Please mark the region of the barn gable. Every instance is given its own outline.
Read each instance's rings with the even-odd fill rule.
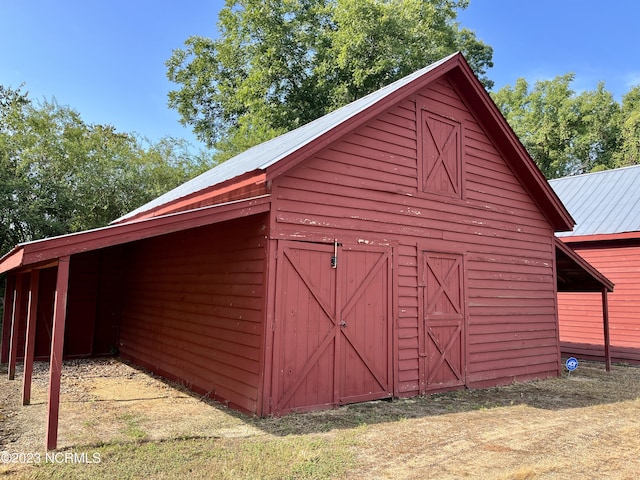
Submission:
[[[397,309],[393,319],[396,332],[395,344],[396,394],[409,395],[462,385],[476,385],[509,381],[515,377],[543,377],[555,374],[558,369],[553,227],[513,170],[509,158],[500,151],[452,79],[447,74],[399,102],[273,180],[272,195],[274,218],[273,236],[279,239],[387,247],[396,267]],[[445,357],[438,371],[430,371],[427,365]],[[330,266],[326,263],[317,265],[314,272]]]
[[[524,148],[506,122],[461,54],[457,53],[449,56],[354,102],[301,127],[248,150],[122,217],[113,223],[120,223],[213,204],[221,198],[226,200],[268,193],[269,182],[319,151],[387,110],[389,106],[410,98],[423,88],[444,76],[478,118],[491,137],[491,141],[501,152],[513,171],[556,231],[570,230],[574,222]],[[422,180],[430,183],[443,180],[441,167],[432,172],[426,171]],[[428,124],[442,127],[444,119],[438,121],[434,118]]]

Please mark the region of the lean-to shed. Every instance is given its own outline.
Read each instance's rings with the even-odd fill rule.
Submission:
[[[309,410],[365,400],[416,395],[448,389],[487,386],[560,374],[556,292],[585,277],[599,288],[608,281],[565,247],[560,254],[553,232],[571,229],[573,220],[506,123],[461,54],[454,54],[309,124],[249,150],[139,208],[105,228],[19,245],[0,260],[0,272],[9,272],[2,349],[3,361],[25,357],[25,398],[32,356],[51,355],[51,372],[48,446],[54,445],[62,349],[69,355],[97,355],[117,351],[119,355],[242,411],[263,415]],[[51,348],[36,339],[52,331]],[[558,264],[567,271],[560,282]],[[46,310],[45,321],[36,312]]]
[[[612,360],[640,363],[640,166],[623,168],[563,178],[549,181],[553,188],[565,204],[577,223],[574,231],[557,234],[562,240],[616,284],[615,292],[609,295],[608,309],[610,322],[610,346]],[[564,352],[588,358],[602,358],[604,351],[601,325],[602,309],[599,297],[592,293],[564,293],[559,296],[559,314],[561,347]]]

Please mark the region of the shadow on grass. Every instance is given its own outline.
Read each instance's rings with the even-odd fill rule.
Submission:
[[[601,405],[640,398],[640,366],[614,365],[612,372],[606,372],[602,363],[582,362],[577,370],[570,373],[566,372],[559,378],[541,380],[483,389],[465,389],[403,399],[373,401],[343,406],[333,409],[304,413],[295,413],[277,417],[257,418],[237,412],[215,401],[188,390],[185,386],[151,373],[143,368],[127,362],[123,362],[139,372],[160,381],[184,395],[188,395],[236,419],[241,423],[254,427],[268,434],[279,436],[308,434],[326,432],[336,429],[350,429],[365,425],[394,422],[411,419],[522,405],[544,410],[563,410]],[[6,366],[1,366],[0,375],[6,374]],[[217,438],[216,432],[212,432],[207,438]],[[121,401],[146,400],[150,398],[128,399]],[[117,398],[109,401],[119,402]]]
[[[463,389],[408,398],[373,401],[341,406],[337,408],[304,413],[293,413],[278,417],[272,416],[261,418],[240,413],[191,391],[179,384],[154,375],[135,365],[129,365],[139,371],[153,376],[166,384],[218,409],[223,409],[225,413],[269,434],[280,436],[327,432],[334,429],[349,429],[364,425],[393,422],[426,417],[521,405],[546,410],[564,410],[608,404],[640,398],[640,367],[621,364],[614,365],[611,372],[606,372],[603,362],[581,362],[579,368],[571,373],[564,371],[561,377],[482,389]]]

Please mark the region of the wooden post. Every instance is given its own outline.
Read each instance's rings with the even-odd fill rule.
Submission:
[[[2,328],[2,335],[0,349],[0,363],[4,364],[8,363],[9,355],[9,349],[11,326],[11,321],[13,313],[15,282],[15,275],[8,275],[6,279],[5,286],[4,304]]]
[[[611,369],[610,342],[609,322],[608,305],[608,298],[607,289],[603,287],[602,294],[603,320],[604,336],[604,346],[605,364],[606,370],[608,373]]]
[[[61,374],[62,366],[62,359],[64,343],[64,333],[66,317],[68,284],[69,280],[69,269],[70,257],[66,256],[59,259],[57,275],[53,317],[52,337],[48,397],[48,406],[46,440],[46,446],[47,450],[52,450],[57,448]]]
[[[17,359],[18,342],[20,326],[24,315],[23,309],[24,287],[24,274],[18,274],[16,280],[15,292],[11,324],[11,331],[9,349],[8,380],[15,380],[15,374]]]
[[[39,283],[40,269],[36,269],[31,272],[26,331],[24,364],[22,405],[30,405],[30,400],[34,353],[35,344],[36,324],[38,309]]]

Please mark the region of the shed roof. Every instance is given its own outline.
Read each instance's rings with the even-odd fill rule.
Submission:
[[[557,278],[557,288],[558,292],[596,292],[605,289],[609,292],[612,292],[614,288],[614,283],[606,277],[571,248],[559,239],[555,239],[555,250]]]
[[[61,257],[128,243],[148,238],[221,222],[241,217],[267,212],[270,206],[270,197],[266,195],[162,216],[54,237],[22,243],[0,258],[0,273],[23,269],[28,269],[45,266],[55,263]]]
[[[580,175],[565,177],[548,181],[563,202],[577,223],[573,231],[558,233],[559,237],[579,237],[595,235],[620,234],[630,232],[640,232],[640,165]]]

